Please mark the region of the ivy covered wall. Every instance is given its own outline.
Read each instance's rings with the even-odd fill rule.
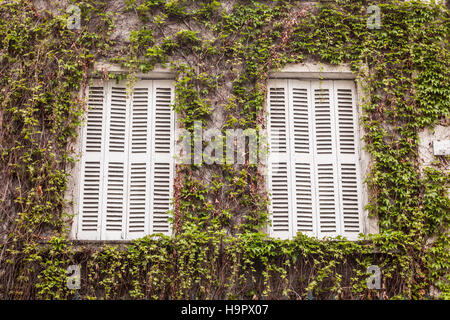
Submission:
[[[360,299],[449,298],[449,211],[447,157],[438,157],[428,166],[421,165],[418,156],[419,132],[437,125],[448,125],[450,102],[448,36],[450,27],[448,9],[442,5],[420,1],[374,1],[346,0],[307,2],[302,1],[126,0],[76,0],[55,2],[24,0],[5,0],[0,6],[0,139],[1,143],[0,194],[0,299],[71,299],[75,298],[196,299]],[[97,61],[121,64],[129,73],[122,75],[132,83],[135,74],[151,71],[155,65],[165,65],[176,73],[176,100],[173,108],[181,115],[178,126],[192,130],[194,121],[202,121],[205,127],[215,126],[223,130],[233,128],[265,128],[265,102],[268,73],[291,63],[319,62],[337,65],[348,63],[364,84],[366,96],[360,117],[365,133],[364,140],[372,161],[366,182],[370,191],[367,211],[379,220],[380,234],[361,236],[361,241],[351,242],[342,239],[321,241],[299,234],[294,240],[274,240],[260,232],[268,218],[264,172],[256,165],[177,165],[173,217],[174,236],[156,238],[149,236],[129,243],[96,245],[74,243],[68,239],[71,217],[66,209],[71,199],[65,199],[70,171],[79,155],[72,147],[86,110],[84,100],[78,98],[78,92],[89,84],[88,75]],[[74,263],[81,266],[81,288],[77,290],[67,288],[66,268]],[[367,289],[367,268],[377,264],[382,270],[382,290]],[[367,27],[368,7],[375,3],[381,11],[381,29]],[[73,12],[66,13],[71,3],[81,9],[80,29],[67,28]],[[97,75],[106,79],[116,75],[101,72]]]

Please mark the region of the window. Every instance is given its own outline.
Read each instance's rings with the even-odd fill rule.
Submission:
[[[300,232],[320,238],[341,235],[354,240],[362,230],[361,217],[361,182],[359,160],[359,139],[357,135],[357,112],[355,100],[355,85],[353,81],[312,80],[308,81],[292,79],[271,79],[268,86],[268,99],[269,163],[269,186],[272,199],[271,203],[272,223],[270,235],[279,238],[290,238]]]
[[[117,240],[132,239],[153,233],[170,234],[168,215],[172,193],[174,134],[174,114],[170,107],[173,97],[173,82],[168,80],[141,80],[136,83],[132,91],[127,88],[125,83],[112,81],[106,82],[96,81],[87,89],[88,105],[87,120],[82,131],[82,153],[79,198],[79,211],[76,238],[86,240]]]

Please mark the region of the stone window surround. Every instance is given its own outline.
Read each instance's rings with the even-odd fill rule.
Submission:
[[[269,72],[269,79],[279,79],[324,80],[351,80],[355,81],[356,93],[356,103],[358,107],[358,120],[362,112],[362,105],[367,99],[368,93],[364,91],[365,84],[363,80],[357,77],[348,64],[343,64],[338,66],[320,63],[303,63],[301,64],[289,64],[280,70]],[[362,138],[365,134],[364,129],[359,122],[357,128],[360,139],[359,152],[361,172],[362,190],[361,198],[363,210],[361,215],[363,228],[362,233],[367,234],[375,234],[379,233],[378,220],[376,217],[370,217],[365,207],[369,202],[369,189],[364,180],[369,172],[372,160],[370,154],[364,149],[365,143]],[[366,65],[362,65],[361,68],[366,73],[368,69]]]

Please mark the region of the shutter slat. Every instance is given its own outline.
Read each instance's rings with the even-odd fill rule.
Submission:
[[[127,117],[127,105],[126,88],[114,87],[113,85],[111,92],[110,121],[109,132],[109,152],[124,152],[125,150],[126,123]]]
[[[123,162],[109,162],[108,167],[106,198],[106,216],[105,223],[106,239],[112,239],[119,236],[117,234],[121,235],[123,226],[124,202],[125,197],[124,190],[124,178],[125,170]]]
[[[82,198],[81,232],[97,232],[99,225],[99,213],[100,181],[100,162],[96,162],[86,161],[84,167],[84,182]]]
[[[314,217],[315,213],[313,207],[313,196],[312,187],[313,183],[311,175],[311,163],[295,163],[295,180],[296,202],[296,206],[297,230],[306,233],[313,234],[314,230]]]
[[[358,191],[357,172],[355,164],[341,164],[341,177],[342,199],[344,227],[344,232],[355,233],[359,233],[360,229],[359,222],[359,206]]]
[[[287,93],[287,87],[272,87],[269,89],[269,93],[270,135],[270,151],[273,153],[287,153],[287,103],[286,99]]]
[[[307,92],[309,88],[305,85],[301,87],[292,87],[293,115],[290,117],[293,118],[294,124],[294,137],[295,153],[299,153],[310,154],[310,129],[309,125],[310,119],[308,97],[308,92]],[[298,85],[298,84],[293,82],[293,85]]]
[[[318,164],[317,170],[318,184],[319,215],[320,227],[320,231],[322,234],[329,233],[336,233],[337,231],[336,215],[337,211],[336,200],[336,191],[337,187],[335,183],[334,174],[333,164]]]
[[[146,229],[147,221],[147,217],[149,213],[148,206],[148,198],[149,194],[148,189],[149,188],[147,180],[149,175],[148,172],[148,165],[145,161],[141,163],[131,162],[130,177],[129,201],[128,234],[128,238],[136,238],[145,235],[147,228]]]
[[[314,89],[314,101],[315,123],[315,130],[316,150],[317,154],[332,154],[333,148],[332,129],[332,125],[330,95],[330,90],[327,88],[319,88]]]
[[[153,221],[152,225],[153,233],[163,233],[167,234],[170,232],[168,217],[169,219],[168,210],[170,210],[171,186],[171,164],[167,162],[160,163],[156,162],[153,166],[153,204],[152,202]]]
[[[272,163],[270,168],[271,172],[271,182],[272,204],[272,208],[273,212],[272,217],[272,230],[274,235],[281,238],[289,235],[290,228],[289,223],[290,222],[289,215],[290,215],[289,208],[289,194],[288,169],[287,162],[282,162],[278,163]]]
[[[135,88],[133,97],[132,124],[132,136],[131,140],[132,146],[132,154],[141,153],[149,153],[148,145],[149,125],[149,114],[150,110],[149,105],[149,88]]]
[[[154,140],[155,148],[155,152],[160,153],[171,154],[171,128],[172,124],[171,97],[171,87],[163,87],[157,86],[155,92],[156,90],[155,105],[155,115],[154,119],[155,133]]]
[[[101,152],[102,139],[103,125],[103,104],[104,96],[103,87],[90,87],[89,91],[88,104],[88,110],[86,130],[86,152]]]
[[[339,144],[339,150],[341,154],[355,154],[355,138],[354,115],[352,93],[352,89],[337,89],[337,106],[338,110]]]

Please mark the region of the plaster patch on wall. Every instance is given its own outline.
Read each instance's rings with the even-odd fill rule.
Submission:
[[[447,156],[434,156],[433,147],[433,142],[437,140],[450,140],[450,127],[443,125],[438,125],[433,128],[427,128],[419,132],[419,148],[418,146],[419,163],[422,170],[426,167],[435,167],[437,166],[447,172],[450,172],[450,162]]]

